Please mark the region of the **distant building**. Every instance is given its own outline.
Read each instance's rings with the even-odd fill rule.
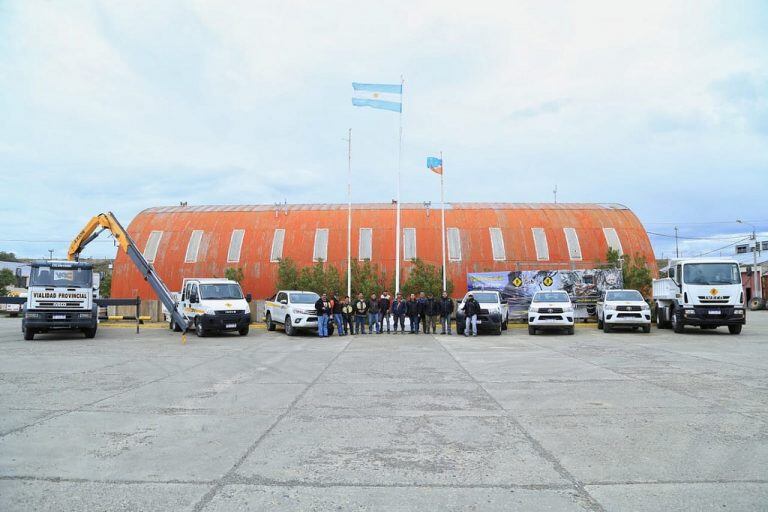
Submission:
[[[335,266],[345,275],[347,251],[347,206],[342,204],[278,206],[258,205],[156,207],[141,211],[128,227],[129,233],[169,287],[178,290],[184,277],[222,276],[228,267],[241,267],[244,272],[243,289],[257,298],[267,297],[274,292],[279,260],[289,257],[302,267],[320,260]],[[470,272],[546,269],[592,268],[604,262],[609,246],[624,254],[640,254],[652,265],[655,259],[646,231],[634,213],[622,205],[605,204],[452,203],[446,207],[448,277],[455,285],[454,296],[466,291],[466,275]],[[353,204],[352,223],[352,257],[357,260],[369,260],[385,269],[388,281],[393,278],[395,265],[395,210],[392,204]],[[419,204],[402,204],[401,260],[404,281],[415,258],[441,266],[440,210]],[[154,297],[150,288],[125,255],[119,252],[114,265],[112,292],[113,297]]]

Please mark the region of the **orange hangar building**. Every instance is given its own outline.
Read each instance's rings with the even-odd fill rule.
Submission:
[[[171,290],[178,290],[184,277],[222,276],[228,267],[239,267],[244,271],[243,290],[258,299],[274,294],[279,259],[290,258],[302,267],[320,261],[335,266],[345,275],[347,254],[347,204],[307,204],[300,205],[177,206],[149,208],[138,214],[127,228],[131,236]],[[593,268],[604,262],[609,246],[624,254],[640,254],[653,263],[654,255],[646,231],[631,210],[619,204],[452,203],[445,206],[446,245],[448,276],[455,286],[454,295],[459,296],[466,291],[467,274],[472,272]],[[352,258],[362,261],[367,259],[384,268],[388,276],[393,276],[395,267],[395,208],[389,203],[352,205]],[[404,280],[415,258],[441,266],[441,211],[423,204],[403,204],[401,208],[401,266]],[[151,289],[125,255],[120,251],[114,265],[112,295],[116,297],[154,297]]]

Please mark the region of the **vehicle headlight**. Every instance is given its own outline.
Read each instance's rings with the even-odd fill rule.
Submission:
[[[744,309],[735,309],[734,312],[735,315],[744,315]]]
[[[564,306],[563,309],[564,312],[573,312],[573,306],[571,305],[566,305],[568,306]]]
[[[610,304],[606,304],[604,307],[605,310],[608,311],[613,311],[616,309],[615,305]]]
[[[89,312],[82,312],[78,314],[79,318],[91,318],[92,316],[93,315]]]
[[[649,305],[645,303],[644,302],[641,306],[641,310],[645,311],[649,311],[650,309]]]
[[[529,312],[533,313],[537,313],[538,311],[538,307],[534,306],[532,306],[529,308]]]

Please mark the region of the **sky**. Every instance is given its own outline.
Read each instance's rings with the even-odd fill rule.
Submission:
[[[425,157],[444,152],[447,201],[549,202],[556,184],[559,202],[621,203],[631,208],[648,229],[658,257],[674,252],[674,226],[678,225],[684,255],[720,250],[728,254],[751,227],[734,221],[745,219],[767,238],[768,115],[768,3],[759,1],[481,1],[284,1],[77,1],[0,0],[0,171],[4,192],[0,205],[0,249],[26,257],[65,256],[67,244],[93,214],[111,209],[125,225],[143,208],[165,205],[346,202],[347,130],[352,127],[353,201],[388,202],[395,197],[399,118],[391,112],[351,106],[351,82],[404,83],[401,201],[439,203],[439,179],[425,168]],[[90,245],[85,256],[112,257],[115,247],[107,238]]]

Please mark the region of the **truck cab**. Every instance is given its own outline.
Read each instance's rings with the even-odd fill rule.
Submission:
[[[711,259],[697,258],[671,260],[667,271],[668,277],[659,279],[653,281],[653,297],[656,308],[657,324],[658,328],[672,328],[677,333],[683,332],[686,325],[698,326],[704,329],[714,329],[721,326],[727,326],[731,334],[739,334],[746,320],[740,270],[737,261],[730,259]]]
[[[92,263],[65,261],[38,261],[31,264],[30,278],[22,326],[22,330],[25,340],[33,340],[36,333],[45,333],[53,331],[80,331],[88,338],[93,338],[97,330],[97,308],[94,298],[94,275]]]
[[[249,303],[251,299],[250,295],[244,297],[240,285],[236,281],[220,278],[187,278],[183,280],[179,304],[179,308],[189,320],[197,335],[201,337],[213,332],[236,331],[243,336],[248,334],[251,320]],[[178,331],[178,327],[171,319],[171,328]]]

